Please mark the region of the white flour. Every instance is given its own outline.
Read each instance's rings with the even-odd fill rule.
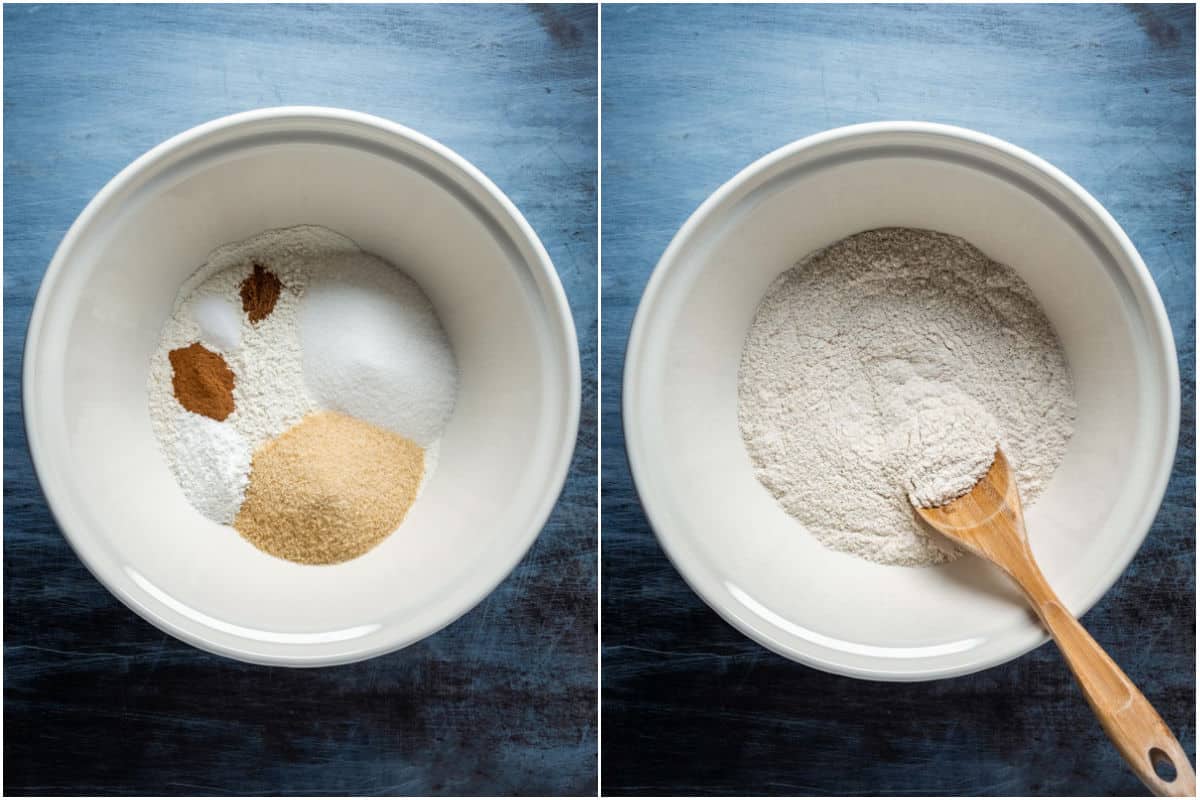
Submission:
[[[271,231],[217,249],[179,291],[172,316],[165,325],[151,362],[148,389],[151,424],[170,467],[192,505],[215,522],[231,524],[245,497],[251,452],[321,408],[347,411],[418,442],[426,448],[425,480],[436,466],[440,432],[453,408],[457,383],[457,369],[449,345],[430,304],[416,284],[390,264],[362,250],[350,239],[320,226],[301,226]],[[174,395],[169,351],[197,342],[222,355],[235,377],[233,413],[220,422],[183,410]],[[414,400],[411,396],[372,390],[366,403],[357,400],[357,381],[378,387],[377,370],[389,375],[414,362],[439,370],[438,374],[421,376],[424,386],[435,385],[442,393],[426,392],[415,401],[436,406],[436,424],[413,425],[410,417],[388,411],[393,405]],[[253,324],[242,310],[239,290],[256,260],[282,281],[282,289],[270,315]],[[372,313],[358,316],[353,302],[334,304],[319,300],[316,309],[306,309],[310,290],[327,296],[344,274],[378,288],[368,299]],[[337,352],[324,347],[315,361],[304,354],[301,341],[313,342],[313,334],[301,331],[305,324],[315,327],[317,336],[336,336]],[[407,332],[394,318],[414,317],[423,336],[418,342],[395,338]],[[422,360],[419,354],[428,349],[436,355]]]
[[[1059,341],[1026,284],[1008,267],[992,261],[964,240],[935,232],[910,229],[881,229],[853,235],[803,259],[770,287],[756,314],[744,345],[739,374],[739,423],[756,475],[789,513],[826,546],[884,564],[923,565],[948,561],[959,554],[951,545],[928,535],[909,504],[939,505],[965,493],[989,468],[997,445],[1006,450],[1026,506],[1034,502],[1061,461],[1073,428],[1075,405],[1071,380]]]

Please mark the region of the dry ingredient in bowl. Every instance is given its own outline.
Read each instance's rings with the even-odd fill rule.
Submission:
[[[172,371],[172,387],[176,398],[181,406],[188,411],[219,421],[225,420],[234,410],[233,392],[235,384],[235,377],[222,356],[195,342],[185,347],[170,350],[168,356]]]
[[[254,455],[246,497],[233,526],[254,545],[273,555],[304,564],[332,564],[362,555],[392,533],[403,520],[416,497],[424,469],[422,448],[404,437],[338,412],[322,411],[308,416],[281,436],[261,447]]]
[[[239,292],[243,310],[251,323],[260,322],[272,313],[281,293],[282,284],[275,274],[264,267],[261,263],[253,261],[251,274],[241,281]]]
[[[938,506],[967,492],[988,469],[998,445],[1005,448],[1026,506],[1034,503],[1062,459],[1074,426],[1075,404],[1071,379],[1059,340],[1027,285],[1011,268],[993,261],[963,239],[927,230],[891,228],[855,234],[809,256],[778,278],[765,294],[745,341],[739,371],[739,425],[757,478],[793,516],[825,546],[880,563],[911,566],[941,563],[960,555],[953,546],[926,533],[910,505]]]
[[[330,269],[333,278],[316,279],[309,287],[299,318],[305,382],[314,401],[322,407],[338,410],[402,434],[427,447],[436,441],[454,407],[457,376],[454,359],[432,305],[416,283],[396,270],[380,270],[357,258]]]
[[[459,375],[450,344],[428,299],[411,278],[341,235],[316,225],[270,231],[217,249],[181,289],[151,362],[148,390],[151,421],[163,453],[186,498],[201,513],[216,522],[233,526],[252,544],[273,555],[304,563],[334,563],[354,558],[375,546],[400,525],[436,464],[441,434],[454,409]]]

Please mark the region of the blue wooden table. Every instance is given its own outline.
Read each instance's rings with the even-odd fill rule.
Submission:
[[[594,6],[19,6],[4,8],[4,603],[4,791],[9,794],[281,793],[296,794],[591,794],[596,787],[596,78],[597,24]],[[21,423],[19,373],[24,333],[35,292],[56,245],[92,195],[133,158],[171,135],[226,113],[280,104],[332,105],[378,114],[433,136],[479,166],[514,200],[543,240],[561,275],[578,329],[583,369],[583,416],[574,465],[561,501],[528,557],[484,603],[446,630],[399,653],[344,667],[304,671],[250,666],[202,653],[157,631],[110,596],[73,555],[51,519],[31,469]]]
[[[1194,6],[614,6],[603,7],[603,279],[602,515],[603,523],[603,785],[608,794],[1143,794],[1102,733],[1052,645],[978,675],[924,684],[890,685],[835,677],[785,661],[732,630],[691,592],[660,551],[635,496],[625,460],[620,415],[620,378],[627,335],[645,281],[673,234],[702,200],[743,166],[791,140],[835,126],[881,119],[924,119],[975,128],[1024,146],[1068,172],[1105,205],[1131,236],[1153,274],[1173,325],[1183,380],[1183,420],[1174,475],[1153,529],[1130,569],[1084,621],[1097,638],[1139,683],[1195,758],[1195,406]]]

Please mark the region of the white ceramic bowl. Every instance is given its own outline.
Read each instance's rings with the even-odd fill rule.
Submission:
[[[70,229],[45,274],[31,318],[23,368],[24,415],[33,462],[54,516],[83,563],[121,600],[154,625],[201,648],[252,662],[299,666],[349,662],[397,649],[439,630],[478,603],[510,572],[538,535],[564,483],[578,425],[580,376],[574,328],[561,284],[539,239],[510,201],[478,170],[447,148],[402,126],[362,114],[323,108],[275,108],[226,117],[182,133],[139,158],[99,192]],[[150,428],[146,391],[149,361],[180,285],[215,247],[268,229],[308,223],[330,227],[403,268],[419,282],[435,304],[453,344],[462,376],[456,410],[444,434],[438,467],[401,528],[370,554],[337,566],[308,567],[270,557],[192,509],[170,473]]]
[[[780,654],[830,672],[881,680],[921,680],[964,674],[1009,660],[1046,640],[1015,592],[981,560],[967,557],[934,569],[884,566],[826,549],[789,517],[754,476],[738,429],[736,380],[743,338],[769,283],[803,256],[850,234],[887,225],[929,228],[963,237],[1025,278],[1058,331],[1076,382],[1079,419],[1064,461],[1027,518],[1032,546],[1052,585],[1076,615],[1090,609],[1127,566],[1155,518],[1173,462],[1179,418],[1179,385],[1174,344],[1164,309],[1146,267],[1116,222],[1075,182],[1039,158],[992,137],[948,126],[889,121],[836,129],[792,143],[747,167],[703,203],[674,238],[648,284],[632,330],[625,367],[623,409],[629,460],[641,500],[664,549],[691,587],[718,613],[745,634]]]

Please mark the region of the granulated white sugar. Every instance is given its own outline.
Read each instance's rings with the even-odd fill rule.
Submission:
[[[189,501],[204,515],[220,523],[232,523],[244,500],[252,454],[314,412],[325,409],[344,411],[417,442],[425,449],[423,486],[436,466],[441,432],[454,407],[458,375],[451,348],[431,305],[414,282],[395,267],[359,248],[351,239],[316,225],[270,231],[217,249],[181,289],[151,361],[148,389],[151,423],[169,465]],[[221,422],[183,410],[173,391],[170,352],[200,341],[220,354],[234,375],[234,411]],[[243,308],[242,286],[258,264],[282,284],[268,315],[253,322]],[[301,335],[302,315],[316,331]],[[304,352],[304,339],[313,345],[315,359]],[[311,314],[303,310],[311,300],[316,306]],[[305,367],[316,390],[310,390]]]
[[[739,425],[757,477],[789,513],[826,546],[884,564],[917,565],[940,563],[959,555],[949,543],[928,534],[910,505],[940,505],[968,491],[990,466],[997,444],[1006,452],[1026,506],[1033,504],[1061,461],[1073,428],[1076,402],[1064,354],[1052,327],[1026,284],[1011,268],[993,261],[961,238],[924,230],[882,229],[853,235],[811,255],[777,279],[764,296],[745,341],[739,373]]]
[[[310,394],[320,406],[354,416],[409,438],[424,447],[436,440],[453,410],[457,389],[457,366],[448,341],[431,303],[415,281],[368,254],[356,254],[328,262],[309,286],[299,321],[305,382]]]

